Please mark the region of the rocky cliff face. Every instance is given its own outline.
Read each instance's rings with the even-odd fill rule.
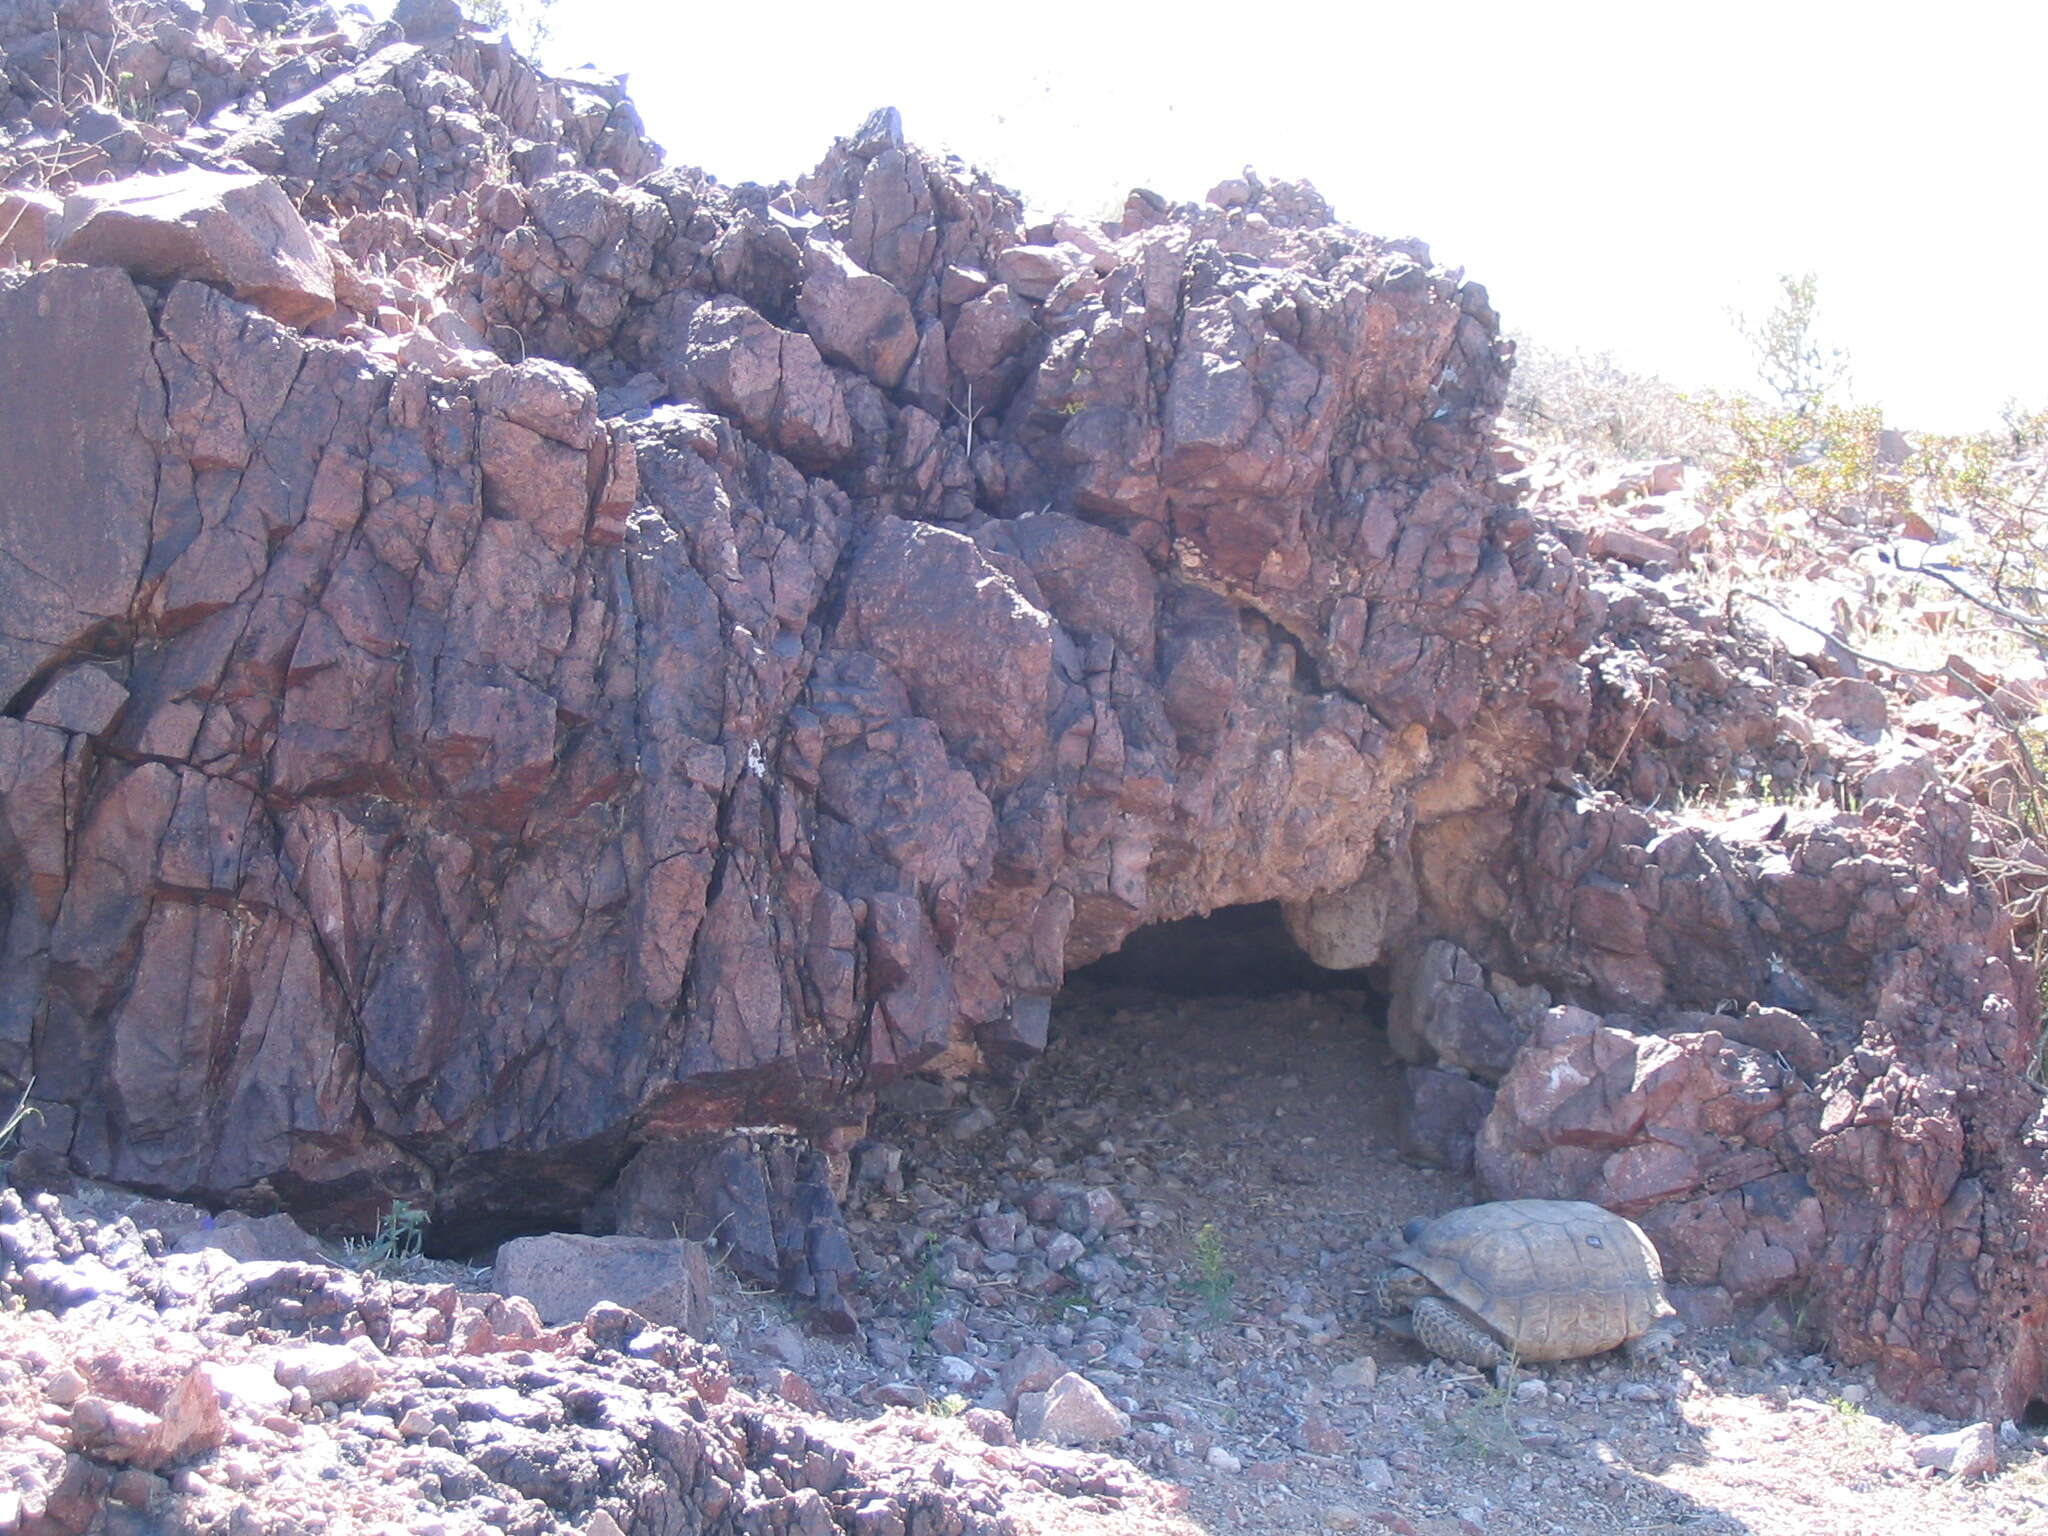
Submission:
[[[34,1156],[139,1188],[365,1225],[396,1196],[431,1206],[452,1242],[537,1224],[754,1213],[765,1265],[829,1301],[833,1188],[879,1083],[1033,1053],[1064,975],[1156,921],[1271,900],[1318,963],[1390,966],[1424,1142],[1469,1157],[1492,1192],[1584,1195],[1639,1215],[1709,1309],[1805,1289],[1834,1345],[1935,1404],[2017,1406],[2045,1389],[2048,1134],[2024,1072],[2040,1022],[1995,905],[1970,876],[1968,806],[1947,789],[1714,827],[1629,805],[1785,746],[1853,773],[1858,742],[1788,725],[1840,711],[1840,689],[1655,583],[1599,561],[1500,476],[1490,429],[1509,366],[1485,293],[1408,244],[1345,229],[1305,186],[1227,183],[1201,208],[1134,194],[1120,223],[1028,225],[1010,192],[911,146],[883,112],[794,184],[733,189],[660,162],[609,83],[548,79],[429,0],[383,25],[245,0],[208,9],[4,0],[0,248],[21,263],[0,280],[0,869],[5,878],[0,1068],[45,1108]],[[803,1137],[797,1155],[723,1135],[768,1124]]]

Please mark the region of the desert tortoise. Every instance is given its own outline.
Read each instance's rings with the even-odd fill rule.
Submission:
[[[1588,1202],[1531,1199],[1497,1202],[1458,1209],[1433,1220],[1411,1222],[1403,1231],[1405,1243],[1375,1284],[1376,1301],[1383,1313],[1411,1312],[1414,1335],[1431,1353],[1486,1369],[1515,1358],[1529,1363],[1574,1358],[1626,1345],[1633,1358],[1653,1357],[1670,1349],[1676,1331],[1655,1248],[1636,1224]]]

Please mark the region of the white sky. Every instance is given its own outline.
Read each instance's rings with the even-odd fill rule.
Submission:
[[[558,0],[548,61],[630,74],[635,103],[673,162],[698,164],[727,182],[796,176],[878,105],[897,105],[913,141],[979,162],[1041,207],[1101,213],[1139,183],[1185,200],[1242,168],[1312,180],[1345,220],[1382,235],[1416,235],[1488,287],[1508,327],[1554,345],[1605,351],[1682,386],[1743,385],[1752,377],[1728,310],[1767,307],[1779,272],[1818,273],[1823,337],[1851,353],[1854,393],[1903,426],[1964,431],[1994,425],[2003,400],[2048,407],[2048,301],[2037,291],[2048,254],[2048,9],[2035,0],[1914,4],[1729,0],[1703,5],[1411,0],[1405,4],[1098,4],[768,3],[703,6],[664,0]]]

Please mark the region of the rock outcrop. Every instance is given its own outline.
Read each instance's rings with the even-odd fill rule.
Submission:
[[[759,1264],[834,1305],[832,1197],[878,1085],[1036,1050],[1061,978],[1153,922],[1270,900],[1319,963],[1394,967],[1426,1146],[1473,1159],[1492,1189],[1598,1198],[1640,1217],[1687,1282],[1749,1300],[1803,1285],[1832,1343],[1932,1403],[2017,1407],[2048,1382],[2048,1136],[2025,1072],[2040,1020],[1996,905],[1970,878],[1968,806],[1940,784],[1854,810],[1708,826],[1634,806],[1797,737],[1803,769],[1855,756],[1778,708],[1815,673],[1595,552],[1497,473],[1491,429],[1509,367],[1486,294],[1423,250],[1340,227],[1308,188],[1245,181],[1203,208],[1135,195],[1121,223],[1029,226],[1011,193],[908,144],[883,112],[794,184],[734,189],[659,163],[614,85],[551,79],[425,4],[382,26],[231,2],[196,30],[171,6],[119,45],[120,100],[79,70],[94,9],[5,0],[7,171],[27,179],[38,141],[92,146],[43,182],[72,199],[111,179],[260,173],[331,261],[334,306],[287,304],[204,266],[42,264],[0,277],[0,872],[6,879],[0,1073],[33,1086],[63,1160],[95,1178],[364,1229],[397,1197],[431,1208],[450,1243],[632,1207],[679,1215],[740,1186],[641,1159],[675,1145],[721,1160],[756,1126],[803,1136],[818,1161],[760,1175]]]

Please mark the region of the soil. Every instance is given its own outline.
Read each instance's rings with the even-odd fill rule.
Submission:
[[[1861,1373],[1804,1353],[1786,1318],[1684,1336],[1671,1362],[1638,1368],[1617,1355],[1519,1370],[1503,1382],[1432,1358],[1372,1313],[1366,1287],[1405,1222],[1478,1199],[1468,1179],[1405,1163],[1395,1149],[1396,1072],[1370,995],[1351,991],[1195,998],[1081,983],[1060,997],[1047,1055],[1013,1083],[899,1083],[856,1160],[848,1207],[870,1321],[866,1351],[799,1334],[778,1298],[730,1294],[721,1343],[766,1390],[813,1391],[841,1414],[911,1403],[943,1417],[974,1405],[1011,1409],[1003,1367],[1035,1344],[1092,1382],[1131,1417],[1130,1432],[1101,1446],[1189,1489],[1191,1518],[1216,1536],[1354,1529],[1425,1533],[1683,1532],[1818,1536],[1911,1529],[1986,1535],[2048,1529],[2048,1454],[2037,1427],[1999,1426],[1997,1472],[1968,1480],[1914,1465],[1917,1440],[1959,1427],[1883,1400]]]

